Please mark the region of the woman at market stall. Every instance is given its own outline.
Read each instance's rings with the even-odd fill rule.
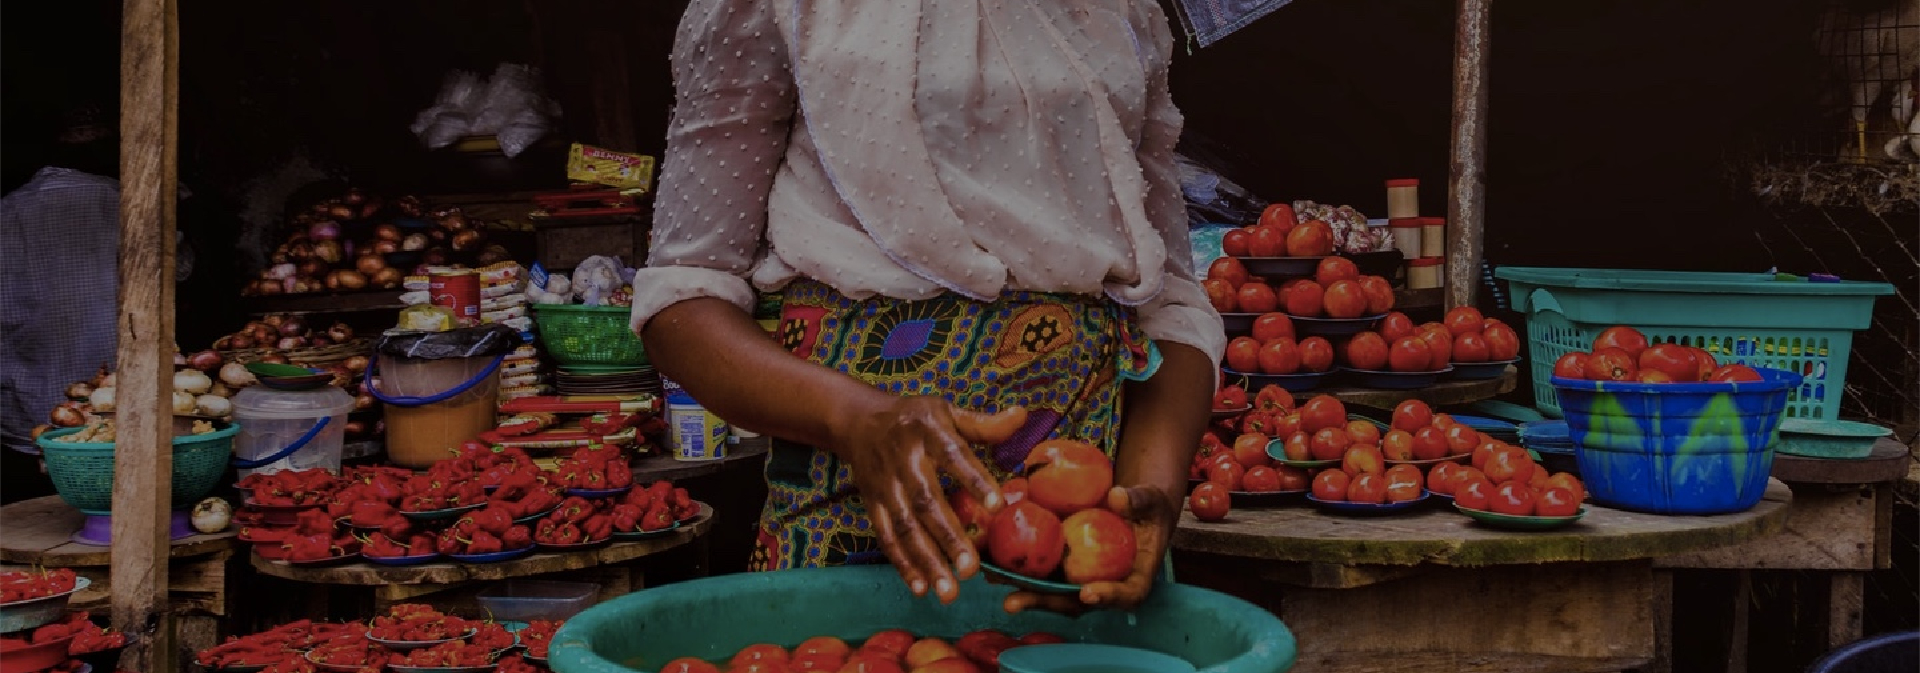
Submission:
[[[1116,485],[1108,504],[1134,521],[1140,549],[1132,576],[1120,582],[1090,584],[1076,597],[1010,596],[1008,610],[1131,606],[1147,596],[1180,509],[1188,462],[1203,430],[1225,336],[1193,271],[1173,153],[1182,122],[1165,83],[1173,38],[1166,17],[1152,0],[1106,3],[945,0],[909,3],[694,0],[683,18],[672,59],[679,96],[668,138],[648,267],[636,275],[632,320],[661,371],[731,423],[776,437],[767,469],[771,495],[762,516],[755,568],[780,569],[891,560],[915,594],[950,600],[981,562],[942,494],[942,479],[1000,507],[995,483],[1017,470],[1038,441],[1058,436],[1091,442],[1115,457]],[[749,318],[755,289],[784,292],[782,326],[776,341]]]

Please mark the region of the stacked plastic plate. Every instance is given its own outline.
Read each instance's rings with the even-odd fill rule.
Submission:
[[[1578,475],[1579,471],[1575,453],[1575,448],[1566,420],[1543,420],[1524,423],[1518,427],[1520,445],[1539,453],[1542,465],[1552,472],[1567,472]]]

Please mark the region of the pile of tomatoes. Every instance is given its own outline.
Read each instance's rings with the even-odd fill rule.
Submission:
[[[1743,364],[1720,365],[1711,353],[1701,347],[1676,343],[1651,343],[1643,333],[1629,326],[1612,326],[1599,333],[1594,340],[1590,352],[1569,352],[1555,361],[1553,371],[1554,377],[1599,381],[1625,381],[1647,383],[1726,382],[1748,382],[1765,380],[1755,369]]]
[[[999,670],[999,657],[1005,651],[1023,646],[1066,642],[1063,637],[1047,632],[1033,632],[1018,638],[996,630],[978,630],[963,635],[951,642],[934,636],[917,637],[908,630],[895,629],[878,632],[856,646],[831,635],[809,638],[790,650],[774,644],[755,644],[739,650],[722,665],[690,657],[672,660],[659,669],[660,673],[988,673]]]
[[[1395,299],[1391,284],[1383,277],[1361,275],[1356,264],[1348,258],[1336,256],[1323,257],[1317,264],[1313,277],[1288,279],[1275,288],[1265,279],[1253,277],[1238,258],[1230,256],[1217,259],[1210,265],[1204,287],[1214,308],[1221,313],[1266,313],[1277,312],[1296,317],[1349,319],[1382,314],[1393,309]]]
[[[964,489],[956,489],[949,494],[949,503],[976,548],[980,549],[993,564],[1011,572],[1038,579],[1062,578],[1072,584],[1122,580],[1130,573],[1137,546],[1131,523],[1107,507],[1109,492],[1114,484],[1113,465],[1105,454],[1090,444],[1073,440],[1058,439],[1041,442],[1031,452],[1025,464],[1025,477],[1014,478],[999,486],[1004,505],[997,513],[989,514],[985,506]]]

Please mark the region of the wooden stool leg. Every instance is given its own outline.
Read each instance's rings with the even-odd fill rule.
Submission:
[[[1750,570],[1737,570],[1736,574],[1737,578],[1737,586],[1734,592],[1730,642],[1727,659],[1727,673],[1747,673],[1748,669],[1749,613],[1752,600],[1752,576]]]
[[[1655,570],[1653,575],[1654,587],[1653,625],[1655,640],[1654,657],[1646,666],[1638,669],[1639,673],[1673,673],[1673,613],[1674,609],[1673,596],[1674,579],[1672,570]]]
[[[1843,571],[1831,573],[1828,604],[1829,609],[1828,648],[1835,648],[1862,639],[1863,633],[1864,574]]]

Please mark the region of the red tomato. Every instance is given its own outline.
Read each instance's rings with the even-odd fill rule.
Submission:
[[[1292,285],[1287,294],[1285,310],[1290,315],[1305,317],[1320,317],[1324,312],[1324,287],[1315,282],[1311,281],[1303,281]]]
[[[1443,328],[1423,330],[1420,336],[1427,344],[1431,353],[1430,360],[1426,368],[1412,371],[1438,371],[1446,369],[1450,364],[1452,357],[1452,345],[1453,335]]]
[[[1392,343],[1402,338],[1416,335],[1417,327],[1406,314],[1396,311],[1385,314],[1378,326],[1378,331],[1387,342]]]
[[[1453,362],[1470,363],[1486,362],[1492,359],[1490,346],[1481,332],[1469,332],[1455,335],[1452,346],[1452,358]]]
[[[1037,631],[1025,635],[1019,638],[1019,642],[1024,645],[1053,644],[1063,643],[1067,642],[1064,637],[1048,632]]]
[[[1352,476],[1356,477],[1366,474],[1383,474],[1386,468],[1384,456],[1376,447],[1355,445],[1348,448],[1342,453],[1340,469]]]
[[[1531,488],[1522,482],[1510,481],[1496,487],[1489,503],[1492,512],[1511,515],[1533,515],[1535,496]]]
[[[1278,306],[1278,299],[1271,287],[1263,283],[1251,282],[1241,286],[1236,295],[1236,304],[1242,312],[1255,313],[1265,313],[1274,311]]]
[[[1214,396],[1213,405],[1213,410],[1236,410],[1249,406],[1249,400],[1245,389],[1238,385],[1228,385],[1221,388]]]
[[[1278,228],[1284,233],[1299,223],[1295,212],[1289,203],[1276,202],[1269,205],[1264,209],[1257,223],[1258,226]]]
[[[1321,259],[1317,266],[1314,278],[1318,284],[1330,288],[1335,282],[1343,280],[1358,281],[1360,277],[1359,269],[1353,261],[1345,257],[1331,256]]]
[[[1301,368],[1304,354],[1291,337],[1280,337],[1266,342],[1257,352],[1257,369],[1249,370],[1274,375],[1293,374]]]
[[[1352,477],[1342,471],[1329,469],[1318,473],[1312,480],[1312,494],[1317,498],[1330,501],[1345,501]]]
[[[1024,477],[1016,477],[1001,484],[1000,488],[1004,504],[1008,506],[1018,503],[1026,498],[1029,490],[1029,483]]]
[[[1231,283],[1225,280],[1216,278],[1209,278],[1202,283],[1212,307],[1219,313],[1234,313],[1238,310],[1237,288]]]
[[[1229,459],[1224,462],[1217,462],[1206,469],[1206,482],[1217,484],[1230,491],[1243,491],[1245,468],[1227,454]]]
[[[1280,477],[1274,469],[1265,465],[1260,465],[1248,469],[1244,477],[1242,486],[1247,492],[1262,493],[1275,492],[1281,490]]]
[[[1426,476],[1426,489],[1432,492],[1444,495],[1452,495],[1459,475],[1459,465],[1451,462],[1441,462],[1430,469]]]
[[[844,667],[846,663],[846,657],[820,653],[813,654],[798,654],[788,663],[787,670],[791,673],[807,673],[814,672],[833,673]]]
[[[817,636],[804,641],[794,648],[793,652],[796,656],[817,654],[828,655],[844,658],[851,654],[852,648],[844,641],[834,636]],[[955,492],[965,493],[964,488]]]
[[[1274,412],[1284,412],[1292,410],[1294,402],[1290,392],[1279,386],[1267,386],[1259,391],[1254,400],[1254,404],[1259,410]]]
[[[1254,320],[1251,330],[1251,337],[1262,343],[1266,343],[1282,337],[1289,338],[1295,338],[1294,324],[1289,316],[1281,312],[1269,312],[1261,315]]]
[[[1230,508],[1230,499],[1226,488],[1212,481],[1195,486],[1188,499],[1188,508],[1201,521],[1219,521],[1225,518]]]
[[[1387,469],[1384,475],[1386,482],[1385,494],[1388,502],[1405,502],[1418,499],[1423,491],[1423,476],[1418,468],[1412,465],[1401,464]]]
[[[1383,435],[1380,444],[1384,456],[1391,460],[1418,460],[1413,450],[1414,443],[1413,434],[1401,429],[1393,429]]]
[[[1085,442],[1063,439],[1054,439],[1041,442],[1031,450],[1025,462],[1026,474],[1030,489],[1028,499],[1061,516],[1105,503],[1113,483],[1113,466],[1111,460],[1099,449]]]
[[[1584,484],[1575,476],[1570,473],[1560,472],[1552,475],[1547,479],[1546,483],[1549,488],[1556,488],[1563,489],[1569,492],[1576,503],[1584,501],[1586,495]]]
[[[1492,453],[1483,469],[1488,479],[1497,484],[1516,482],[1524,484],[1530,481],[1537,466],[1526,451],[1517,447],[1505,447]]]
[[[898,662],[898,657],[888,658],[880,655],[863,653],[852,656],[847,661],[836,673],[905,673]]]
[[[1476,308],[1467,306],[1460,306],[1447,311],[1442,322],[1451,334],[1455,336],[1468,333],[1481,331],[1484,317]]]
[[[1235,337],[1227,346],[1224,358],[1228,369],[1239,372],[1256,373],[1261,372],[1260,357],[1262,347],[1260,342],[1250,337]]]
[[[1225,255],[1236,257],[1250,256],[1250,244],[1252,236],[1251,230],[1247,228],[1236,228],[1226,232],[1222,239],[1222,250]]]
[[[1334,361],[1334,348],[1325,338],[1318,336],[1312,336],[1301,341],[1298,345],[1300,356],[1300,366],[1309,372],[1324,372],[1331,369]]]
[[[1495,488],[1488,480],[1477,474],[1462,475],[1455,480],[1453,494],[1457,505],[1463,508],[1484,511],[1488,510]]]
[[[1641,352],[1637,359],[1637,367],[1640,372],[1655,371],[1664,373],[1673,381],[1693,381],[1698,377],[1699,363],[1695,350],[1689,347],[1670,343],[1664,343],[1651,346]]]
[[[1210,279],[1224,279],[1236,287],[1249,283],[1252,278],[1243,264],[1239,259],[1229,256],[1224,256],[1213,261],[1210,265],[1206,277]]]
[[[989,528],[988,554],[995,565],[1028,577],[1044,578],[1050,575],[1059,567],[1065,552],[1064,534],[1060,517],[1028,499],[1001,510],[994,518]]]
[[[1314,460],[1311,449],[1311,434],[1303,431],[1297,431],[1287,435],[1287,438],[1283,445],[1284,453],[1288,460],[1299,461]]]
[[[713,664],[696,658],[688,657],[682,657],[668,662],[660,669],[660,673],[721,673],[720,669]]]
[[[1279,480],[1279,490],[1294,492],[1308,490],[1310,483],[1309,474],[1304,469],[1281,465],[1273,468]]]
[[[1482,443],[1482,438],[1479,432],[1467,426],[1457,424],[1447,428],[1443,432],[1448,448],[1448,455],[1461,455],[1469,453]]]
[[[1286,233],[1286,255],[1297,257],[1320,257],[1332,254],[1333,250],[1332,228],[1328,223],[1318,220],[1307,220]]]
[[[1256,257],[1277,257],[1286,256],[1287,252],[1286,242],[1289,230],[1278,227],[1269,226],[1255,227],[1248,244],[1249,256]]]
[[[1412,372],[1431,371],[1429,366],[1432,359],[1432,352],[1428,343],[1423,338],[1410,336],[1401,338],[1393,343],[1388,352],[1388,365],[1391,371],[1400,372]]]
[[[1539,516],[1571,516],[1577,513],[1580,505],[1573,495],[1565,489],[1554,487],[1550,487],[1541,492],[1535,505],[1535,514]]]
[[[1382,504],[1387,502],[1386,480],[1383,475],[1376,473],[1366,473],[1353,477],[1347,489],[1347,498],[1348,502],[1371,504]]]
[[[1270,441],[1268,436],[1257,432],[1248,432],[1237,437],[1232,446],[1231,453],[1235,462],[1250,470],[1255,467],[1269,465],[1270,459],[1266,452],[1266,448]]]
[[[1473,449],[1469,464],[1475,469],[1484,470],[1487,464],[1495,453],[1505,448],[1508,445],[1498,441],[1486,441]]]
[[[1359,281],[1362,289],[1367,298],[1366,315],[1377,315],[1384,314],[1392,310],[1395,304],[1395,295],[1390,283],[1380,276],[1362,276]]]
[[[1699,367],[1696,380],[1701,381],[1707,381],[1714,370],[1718,369],[1719,365],[1714,356],[1706,350],[1695,347],[1692,349],[1696,355],[1697,363]]]
[[[1313,433],[1309,444],[1310,452],[1315,460],[1333,460],[1342,458],[1348,448],[1353,443],[1343,428],[1326,428]]]
[[[897,659],[904,655],[906,651],[917,639],[912,633],[901,629],[891,629],[876,633],[864,641],[859,649],[864,652],[873,652]],[[1006,484],[1001,489],[1006,492]]]
[[[1747,365],[1739,364],[1733,364],[1720,367],[1711,372],[1707,380],[1713,382],[1742,382],[1761,381],[1765,379],[1757,371]]]
[[[1495,324],[1484,329],[1483,334],[1487,343],[1490,361],[1507,361],[1516,359],[1519,355],[1521,344],[1517,333],[1510,327],[1504,324]]]
[[[1553,376],[1577,380],[1585,378],[1585,364],[1590,355],[1589,353],[1575,351],[1563,355],[1555,361],[1553,368]]]
[[[1381,444],[1381,436],[1378,426],[1369,421],[1363,420],[1352,420],[1345,426],[1345,430],[1354,444],[1377,445]]]
[[[1633,328],[1625,326],[1613,326],[1602,331],[1594,340],[1592,351],[1597,352],[1606,348],[1618,348],[1626,352],[1630,357],[1638,358],[1639,354],[1648,347],[1648,342],[1644,334]]]
[[[949,505],[962,525],[963,532],[977,549],[987,542],[986,530],[992,518],[986,507],[965,488],[956,488],[948,493]],[[795,654],[822,652],[833,653],[831,649],[821,650],[826,644],[818,638],[806,640],[795,650]],[[845,656],[845,644],[841,643],[842,651],[838,653],[841,658]],[[815,649],[801,649],[811,647]]]
[[[1636,378],[1637,368],[1633,356],[1620,348],[1608,347],[1595,351],[1586,358],[1584,364],[1584,378],[1597,381],[1631,381]]]
[[[1436,427],[1429,426],[1423,427],[1412,433],[1412,452],[1416,460],[1430,460],[1447,457],[1449,448],[1445,435],[1445,431]]]
[[[1343,428],[1348,421],[1346,408],[1338,399],[1328,395],[1316,395],[1300,408],[1300,413],[1303,431],[1314,432],[1329,428]]]
[[[1654,370],[1644,370],[1638,372],[1634,380],[1641,383],[1675,383],[1673,377],[1662,371]]]
[[[1412,432],[1431,425],[1433,418],[1433,413],[1430,407],[1423,401],[1416,399],[1410,399],[1402,402],[1395,407],[1392,413],[1390,425],[1392,428]]]
[[[730,667],[739,668],[752,663],[762,662],[778,664],[784,664],[790,658],[788,653],[784,648],[773,644],[762,643],[747,646],[736,653],[730,660]]]
[[[1340,280],[1324,286],[1323,307],[1329,317],[1342,319],[1357,318],[1367,313],[1368,300],[1365,292],[1356,280]],[[1330,257],[1326,259],[1343,259],[1336,257]]]
[[[1121,581],[1131,574],[1138,551],[1132,524],[1105,507],[1094,507],[1075,513],[1063,522],[1066,545],[1066,555],[1062,563],[1062,569],[1068,582],[1076,584]],[[935,661],[947,657],[934,657]]]
[[[1304,425],[1297,410],[1295,412],[1276,416],[1273,420],[1273,430],[1269,435],[1276,437],[1290,436],[1303,430]],[[1270,386],[1269,389],[1279,388],[1277,386]]]

